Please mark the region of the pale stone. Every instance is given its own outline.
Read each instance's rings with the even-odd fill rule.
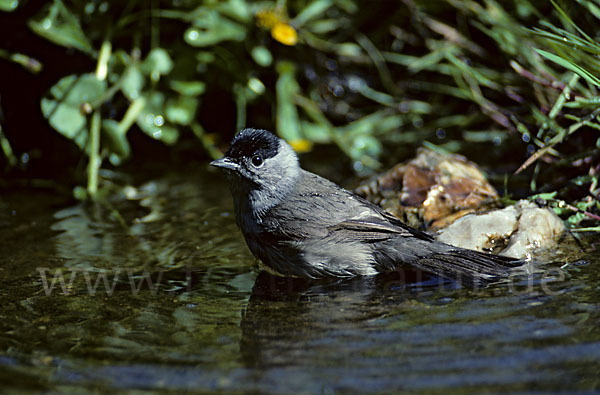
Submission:
[[[551,210],[547,208],[540,208],[535,204],[525,200],[520,200],[516,205],[521,214],[518,221],[518,227],[519,231],[512,235],[509,241],[507,248],[503,250],[501,254],[506,256],[522,258],[529,257],[531,253],[538,249],[544,249],[552,247],[564,232],[565,228],[563,221]]]
[[[470,214],[459,219],[439,232],[437,236],[438,240],[455,246],[482,251],[487,248],[497,240],[504,240],[509,238],[517,228],[518,213],[514,205],[500,210],[495,210],[481,215]]]
[[[519,258],[529,258],[534,255],[536,250],[547,249],[555,245],[559,237],[564,233],[565,229],[563,222],[553,211],[547,208],[541,208],[529,201],[522,200],[513,206],[479,215],[468,215],[460,219],[438,232],[437,240],[460,247],[482,251],[488,251],[496,246],[507,245],[499,254]]]

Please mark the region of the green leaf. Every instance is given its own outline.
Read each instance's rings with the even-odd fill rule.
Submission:
[[[258,78],[254,77],[253,77],[248,80],[248,82],[247,87],[249,91],[250,92],[246,92],[248,97],[248,99],[252,99],[258,95],[262,95],[265,92],[266,88],[264,84]]]
[[[169,125],[166,125],[161,128],[160,135],[159,139],[168,145],[171,145],[177,142],[179,136],[179,132],[177,128],[174,127]]]
[[[193,26],[188,29],[184,35],[185,41],[190,45],[198,47],[203,47],[213,45],[225,41],[241,41],[245,39],[246,35],[246,31],[245,27],[226,18],[221,16],[217,11],[208,9],[201,7],[194,12]]]
[[[182,95],[187,96],[197,96],[203,94],[207,85],[201,81],[186,81],[170,80],[169,85],[172,89]]]
[[[85,150],[87,140],[86,117],[81,111],[82,105],[92,103],[100,99],[106,90],[106,81],[100,81],[92,74],[85,74],[80,76],[72,75],[63,78],[56,83],[50,90],[48,97],[43,98],[41,104],[42,112],[49,121],[50,125],[60,133],[66,137],[72,140],[83,150]]]
[[[592,40],[588,40],[566,30],[561,28],[559,28],[546,21],[541,21],[540,24],[546,28],[551,30],[552,32],[536,28],[532,29],[532,32],[541,37],[548,39],[565,48],[571,48],[579,51],[583,50],[598,55],[600,48],[598,43]]]
[[[17,8],[19,4],[19,0],[0,0],[0,11],[4,11],[9,12],[13,11]]]
[[[536,194],[528,197],[528,199],[533,200],[540,198],[544,200],[553,200],[557,196],[557,192],[555,191],[553,192],[551,192]]]
[[[139,67],[135,66],[129,66],[125,71],[122,78],[123,78],[121,85],[121,90],[126,97],[130,100],[134,100],[139,97],[145,84],[145,80],[143,75]]]
[[[26,55],[19,53],[14,53],[10,55],[9,59],[14,62],[18,64],[24,68],[28,71],[35,74],[39,73],[42,70],[43,66],[38,60]]]
[[[576,0],[578,3],[587,8],[590,13],[597,19],[600,19],[600,8],[597,6],[592,2],[585,0]]]
[[[243,0],[231,0],[223,2],[218,2],[217,5],[218,9],[222,14],[246,23],[250,22],[252,18],[252,14],[251,10],[249,6],[250,2],[247,2]]]
[[[85,150],[87,139],[87,132],[85,129],[86,123],[86,119],[81,113],[80,109],[63,104],[58,103],[53,100],[43,98],[41,102],[42,113],[48,119],[51,126],[60,133],[74,142],[81,150]]]
[[[161,48],[154,48],[149,53],[144,61],[141,65],[141,70],[144,74],[149,75],[155,79],[153,76],[157,74],[162,75],[166,75],[172,70],[173,66],[173,62],[171,58],[165,49]]]
[[[312,22],[308,24],[305,28],[312,32],[316,34],[326,34],[335,31],[339,29],[343,26],[345,22],[341,20],[337,19],[324,19],[318,20]]]
[[[323,16],[323,14],[326,10],[332,6],[333,2],[332,0],[318,0],[316,1],[308,2],[308,6],[303,9],[291,22],[295,27],[300,27],[307,22],[315,18]]]
[[[270,51],[266,47],[262,46],[256,46],[251,50],[251,55],[254,61],[259,65],[263,67],[267,67],[271,65],[273,60],[273,57]]]
[[[126,138],[126,131],[123,131],[118,122],[111,120],[103,120],[102,123],[103,141],[106,145],[106,149],[118,156],[118,164],[113,162],[117,162],[113,156],[111,160],[114,165],[118,165],[122,159],[129,157],[131,151],[130,146]]]
[[[341,56],[354,57],[360,56],[362,54],[362,50],[361,47],[354,43],[340,43],[335,46],[335,50],[337,54]]]
[[[163,94],[159,92],[152,92],[145,95],[146,103],[144,109],[139,114],[136,120],[137,124],[144,133],[155,139],[162,141],[167,144],[172,144],[177,141],[179,133],[177,129],[171,126],[166,123],[164,105],[165,100]]]
[[[537,48],[534,50],[541,55],[565,68],[574,72],[583,78],[591,84],[600,87],[600,79],[595,76],[582,67],[571,62],[556,55],[546,51]]]
[[[183,125],[189,125],[194,119],[198,103],[198,100],[192,97],[178,96],[177,98],[168,100],[165,111],[167,119],[171,122]]]
[[[374,137],[369,135],[360,135],[353,139],[351,145],[350,152],[352,159],[361,159],[365,156],[376,157],[381,153],[382,149],[381,143]]]
[[[365,116],[342,127],[337,128],[345,132],[343,133],[354,135],[352,136],[361,135],[372,135],[385,132],[399,128],[403,123],[403,116],[398,114],[389,115],[384,109]]]
[[[368,98],[376,102],[385,106],[397,106],[397,100],[392,96],[382,92],[377,91],[369,87],[366,83],[362,82],[362,83],[356,83],[357,91],[367,98]]]
[[[322,124],[318,124],[306,121],[302,121],[301,124],[302,135],[307,139],[313,142],[320,143],[331,143],[330,129]]]
[[[78,18],[69,10],[64,5],[61,0],[55,0],[52,5],[48,8],[48,14],[38,19],[30,19],[27,25],[37,34],[56,44],[70,48],[74,48],[90,54],[93,53],[92,45],[81,28]]]

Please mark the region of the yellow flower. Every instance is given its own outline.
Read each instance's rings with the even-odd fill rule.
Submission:
[[[285,45],[292,46],[296,44],[298,40],[298,35],[296,31],[293,27],[286,23],[278,22],[271,29],[271,34],[274,39],[279,42]]]
[[[296,44],[298,40],[298,35],[296,30],[287,22],[288,20],[285,11],[279,8],[271,9],[262,10],[256,13],[256,20],[258,26],[266,29],[270,29],[273,39],[285,45],[292,46]]]
[[[312,148],[313,145],[311,141],[304,139],[299,139],[295,140],[289,141],[290,146],[297,152],[300,153],[309,152]]]

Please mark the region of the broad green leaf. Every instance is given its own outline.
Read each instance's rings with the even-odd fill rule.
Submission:
[[[48,119],[51,126],[64,136],[74,141],[81,149],[85,149],[87,139],[86,120],[85,115],[81,112],[82,105],[92,103],[100,98],[106,90],[106,81],[100,81],[92,74],[85,74],[80,76],[72,75],[63,78],[56,83],[50,90],[48,97],[42,99],[41,105],[44,116]]]
[[[143,132],[155,139],[162,141],[167,144],[171,144],[177,141],[179,133],[177,129],[167,124],[166,123],[164,105],[165,100],[163,94],[159,92],[153,92],[145,95],[146,103],[145,107],[139,114],[136,121],[137,124]]]
[[[174,90],[180,94],[186,96],[197,96],[203,94],[207,85],[201,81],[187,81],[169,80],[169,86]]]
[[[254,61],[259,65],[263,67],[267,67],[271,65],[273,60],[273,57],[270,51],[266,47],[262,46],[256,46],[251,50],[251,55]]]
[[[165,49],[161,48],[153,48],[142,63],[141,66],[141,70],[144,74],[149,75],[155,79],[154,77],[157,73],[160,75],[166,75],[172,70],[173,66],[173,62],[171,58]]]
[[[55,0],[48,9],[48,14],[38,19],[33,19],[29,20],[28,25],[35,33],[58,45],[77,49],[90,54],[93,53],[92,45],[81,28],[78,18],[68,9],[64,5],[61,0]]]
[[[99,99],[106,90],[107,86],[105,81],[98,80],[94,74],[88,73],[90,74],[76,75],[72,75],[65,77],[58,81],[50,90],[51,95],[60,101],[63,101],[79,108],[83,103],[90,103]]]
[[[43,98],[41,104],[42,112],[53,128],[66,137],[72,140],[80,149],[85,150],[87,139],[87,132],[85,129],[86,123],[86,119],[78,108],[72,107],[63,103],[58,103],[54,100]]]
[[[227,18],[221,16],[217,11],[207,9],[200,7],[195,13],[195,17],[193,21],[193,26],[188,29],[184,35],[185,41],[190,45],[198,47],[203,47],[213,45],[223,41],[241,41],[245,39],[246,35],[246,27],[234,22]]]
[[[189,125],[194,119],[198,103],[198,100],[192,97],[178,96],[177,98],[168,100],[165,111],[167,119],[171,122],[183,125]]]
[[[131,151],[130,146],[126,138],[126,131],[122,130],[118,122],[111,120],[103,120],[102,122],[103,142],[111,153],[116,155],[118,157],[111,156],[110,158],[114,165],[120,164],[120,161],[128,157]]]
[[[166,144],[171,145],[177,142],[179,136],[179,132],[177,128],[174,127],[169,125],[166,125],[161,128],[160,133],[160,137],[158,138]]]
[[[139,97],[145,84],[145,80],[143,75],[139,67],[135,66],[129,66],[125,71],[123,75],[123,80],[121,86],[121,90],[126,97],[130,100],[134,100]]]

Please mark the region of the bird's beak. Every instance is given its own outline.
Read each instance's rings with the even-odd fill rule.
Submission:
[[[213,166],[229,170],[236,171],[239,169],[239,164],[238,164],[230,159],[230,158],[225,156],[225,157],[210,162],[210,165]]]

